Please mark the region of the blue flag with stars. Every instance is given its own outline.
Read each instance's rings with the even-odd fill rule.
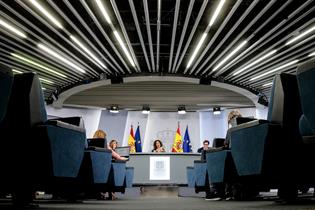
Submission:
[[[139,125],[138,125],[135,135],[135,142],[136,152],[142,152],[141,139],[140,134],[140,130]]]
[[[183,152],[192,152],[191,145],[190,146],[190,142],[191,144],[189,135],[188,131],[188,127],[187,125],[184,137],[183,146]]]

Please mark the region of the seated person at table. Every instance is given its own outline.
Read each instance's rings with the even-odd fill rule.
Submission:
[[[128,158],[122,157],[117,153],[114,150],[109,144],[107,147],[110,151],[111,149],[112,154],[112,158],[118,160],[128,160]],[[97,130],[94,134],[93,138],[106,138],[106,133],[102,130]],[[116,145],[115,149],[117,147],[117,143]]]
[[[165,152],[165,150],[161,141],[157,139],[157,140],[154,141],[153,146],[154,150],[153,148],[152,152],[157,152],[157,153],[161,152]]]
[[[198,153],[202,153],[202,151],[210,149],[209,148],[209,141],[208,140],[204,140],[203,143],[203,147],[199,148],[197,151]]]

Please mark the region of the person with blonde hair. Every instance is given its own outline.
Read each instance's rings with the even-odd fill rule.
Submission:
[[[126,160],[124,161],[128,160],[128,158],[122,157],[116,152],[114,150],[110,145],[111,144],[107,145],[107,147],[110,151],[111,149],[112,154],[112,158],[118,160]],[[106,133],[102,130],[99,130],[95,131],[95,132],[93,136],[93,138],[100,138],[105,139],[106,137]],[[115,139],[116,143],[118,142]]]

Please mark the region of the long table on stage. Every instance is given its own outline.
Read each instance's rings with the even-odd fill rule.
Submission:
[[[136,185],[187,185],[186,167],[193,166],[195,160],[200,160],[201,156],[200,153],[135,153],[130,155],[128,163],[127,161],[127,166],[134,167],[134,173],[133,184]]]

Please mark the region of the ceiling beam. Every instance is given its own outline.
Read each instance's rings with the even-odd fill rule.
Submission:
[[[149,13],[148,4],[147,0],[143,0],[144,11],[145,15],[146,26],[148,39],[149,43],[150,54],[152,67],[153,72],[155,72],[156,67],[155,69],[154,57],[153,48],[151,32],[150,23]]]

